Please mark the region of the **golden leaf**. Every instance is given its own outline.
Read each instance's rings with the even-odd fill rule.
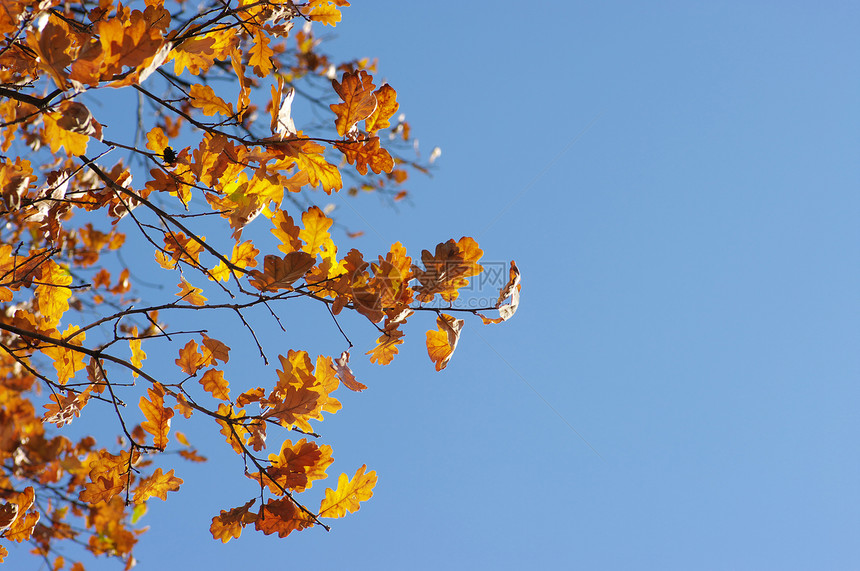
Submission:
[[[148,388],[147,391],[149,398],[141,397],[139,404],[140,409],[147,420],[141,424],[142,429],[154,436],[154,446],[160,450],[164,450],[168,442],[168,435],[170,427],[170,420],[174,414],[173,408],[164,407],[164,389],[160,384],[156,383],[153,388]]]
[[[203,388],[213,396],[218,399],[228,401],[229,399],[229,388],[228,383],[223,376],[223,372],[213,369],[209,369],[204,374],[199,381]]]
[[[208,299],[199,293],[203,290],[193,286],[189,283],[183,277],[178,285],[180,287],[180,291],[176,295],[182,300],[196,306],[203,306]]]
[[[397,112],[399,105],[396,100],[396,92],[390,85],[386,83],[379,88],[375,93],[377,104],[375,111],[365,120],[365,130],[369,133],[374,133],[379,130],[390,127],[390,119]]]
[[[198,351],[198,344],[193,340],[189,340],[183,348],[179,352],[179,358],[175,360],[176,364],[189,376],[194,376],[200,368],[204,367],[206,363],[204,357]]]
[[[373,92],[374,86],[372,76],[362,69],[361,71],[345,72],[340,83],[332,79],[333,87],[344,103],[331,104],[330,107],[337,116],[335,123],[339,135],[344,136],[353,129],[356,123],[369,117],[375,111],[377,104],[376,97]]]
[[[438,330],[434,331],[430,329],[427,333],[427,346],[428,354],[435,364],[436,370],[439,371],[445,368],[450,360],[459,341],[460,333],[464,324],[464,320],[456,319],[446,314],[442,314],[436,318]]]
[[[172,491],[178,491],[183,480],[174,476],[174,470],[172,469],[166,473],[162,473],[162,468],[157,468],[151,476],[142,480],[135,491],[133,499],[134,503],[139,504],[154,496],[163,500],[167,500],[167,492]]]
[[[237,507],[230,510],[221,510],[220,515],[213,518],[210,531],[215,539],[220,539],[223,543],[227,543],[231,538],[239,538],[243,527],[249,523],[253,523],[257,518],[256,514],[249,512],[250,508],[254,505],[256,499],[253,499],[242,506]]]
[[[331,244],[333,246],[328,230],[331,226],[333,221],[325,215],[319,207],[314,206],[302,214],[302,220],[304,227],[299,233],[299,238],[305,242],[302,251],[306,252],[312,256],[316,256],[319,252],[322,246]]]
[[[249,65],[253,66],[254,73],[259,77],[265,77],[274,69],[270,58],[275,53],[269,46],[269,38],[259,27],[254,34],[254,44],[250,50]]]
[[[373,494],[373,488],[377,482],[377,476],[375,470],[365,474],[366,464],[359,468],[354,477],[350,480],[346,474],[341,474],[338,481],[337,490],[326,489],[324,498],[321,503],[319,511],[319,517],[338,518],[356,511],[360,508],[360,502],[370,499]]]
[[[189,101],[192,106],[202,110],[205,116],[211,116],[221,114],[231,118],[234,114],[232,103],[228,104],[224,100],[217,96],[211,86],[207,85],[193,84],[190,89],[190,96]]]

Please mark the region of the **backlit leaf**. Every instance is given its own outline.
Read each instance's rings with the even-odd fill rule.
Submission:
[[[159,383],[153,387],[146,390],[150,399],[141,396],[139,406],[147,420],[141,424],[142,428],[153,436],[153,445],[157,448],[162,450],[166,448],[168,441],[168,435],[170,428],[170,421],[174,414],[173,408],[164,407],[164,389]]]
[[[357,511],[360,507],[360,502],[370,499],[373,494],[373,488],[377,482],[377,476],[375,470],[365,474],[366,465],[362,465],[351,480],[346,474],[341,474],[338,481],[337,490],[326,489],[324,498],[321,503],[319,511],[319,517],[336,518],[343,517],[347,512],[351,513]]]

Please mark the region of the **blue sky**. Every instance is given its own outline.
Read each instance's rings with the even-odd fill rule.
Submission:
[[[451,237],[475,236],[490,263],[516,260],[523,274],[522,303],[514,320],[491,328],[469,319],[449,368],[436,374],[423,346],[424,331],[435,326],[430,315],[410,319],[406,346],[391,366],[379,368],[358,357],[376,338],[366,320],[344,320],[356,348],[351,364],[368,391],[341,395],[344,409],[318,426],[336,454],[329,474],[352,473],[364,463],[380,475],[374,498],[328,533],[311,529],[282,541],[250,531],[225,546],[210,539],[211,517],[254,496],[254,483],[241,481],[241,464],[208,423],[176,424],[211,459],[207,465],[176,467],[186,484],[163,505],[154,500],[143,522],[152,526],[137,549],[139,568],[450,569],[855,569],[860,567],[860,456],[857,451],[860,293],[858,137],[860,88],[856,4],[836,2],[815,10],[808,3],[720,3],[406,2],[368,0],[345,10],[327,50],[342,57],[379,56],[379,74],[391,83],[425,153],[437,145],[444,151],[432,176],[410,181],[411,203],[393,210],[374,196],[319,199],[336,204],[338,219],[365,236],[339,244],[375,255],[401,240],[413,256]],[[270,335],[276,346],[338,355],[343,344],[326,313],[309,306],[289,316],[286,336]],[[257,370],[256,352],[236,339],[231,370]]]

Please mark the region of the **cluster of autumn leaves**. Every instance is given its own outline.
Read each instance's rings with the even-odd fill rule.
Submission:
[[[230,387],[229,346],[200,330],[170,334],[166,320],[183,325],[196,308],[237,314],[264,358],[264,348],[242,312],[259,305],[276,314],[276,304],[300,297],[325,305],[334,319],[347,310],[366,317],[378,333],[367,355],[372,363],[388,365],[398,353],[407,320],[418,311],[436,315],[436,328],[426,332],[426,347],[437,371],[448,366],[465,322],[432,305],[439,301],[452,307],[469,280],[482,272],[480,246],[470,237],[443,242],[414,261],[399,242],[373,260],[355,248],[340,254],[332,236],[333,218],[307,198],[316,188],[328,194],[344,190],[346,180],[358,180],[348,191],[393,189],[392,199],[401,199],[408,170],[423,167],[396,154],[394,143],[409,141],[409,125],[398,114],[397,92],[388,84],[375,85],[372,63],[362,60],[335,65],[320,52],[310,24],[337,25],[345,0],[211,2],[201,7],[147,0],[139,9],[106,0],[61,3],[53,0],[8,0],[0,11],[0,129],[2,136],[0,162],[0,210],[3,214],[0,274],[0,536],[7,541],[31,541],[34,553],[47,558],[60,540],[75,540],[94,554],[121,557],[130,568],[140,530],[133,528],[151,498],[167,499],[184,481],[154,464],[156,453],[178,445],[180,457],[193,462],[206,460],[171,423],[175,417],[208,416],[248,467],[244,475],[256,482],[260,497],[214,516],[210,530],[221,541],[239,537],[245,525],[281,537],[357,510],[372,495],[377,476],[363,466],[325,491],[318,509],[312,511],[296,496],[327,476],[333,450],[317,443],[314,423],[342,407],[332,394],[342,384],[353,392],[366,389],[349,367],[351,344],[337,359],[293,349],[281,356],[272,387]],[[156,264],[179,279],[172,296],[134,301],[133,272],[110,259],[110,253],[125,251],[128,231],[152,250]],[[152,108],[139,123],[140,142],[98,122],[87,103],[108,88],[133,90]],[[291,115],[298,84],[310,78],[331,80],[332,132],[307,134],[297,129]],[[109,450],[89,435],[75,442],[50,430],[72,423],[93,401],[116,412],[118,445]],[[510,319],[519,304],[520,274],[514,262],[494,306],[468,311],[490,324]],[[174,375],[157,379],[147,368],[147,347],[164,348],[176,352]],[[278,252],[263,252],[242,233],[260,215],[269,221]],[[120,147],[149,166],[143,185],[132,182],[139,170],[103,158]],[[195,228],[195,216],[223,217],[224,235],[210,240]],[[265,456],[267,432],[274,427],[302,434],[302,439],[284,439],[277,454]],[[257,103],[266,100],[268,132],[258,132]],[[228,78],[233,89],[215,92],[215,78]],[[66,562],[58,556],[51,565],[60,570]],[[230,301],[212,303],[212,293]],[[136,401],[139,415],[127,410]]]

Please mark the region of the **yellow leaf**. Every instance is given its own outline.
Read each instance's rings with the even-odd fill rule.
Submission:
[[[458,343],[460,332],[464,324],[464,320],[456,319],[448,315],[442,314],[437,319],[437,331],[431,330],[427,332],[427,346],[428,354],[435,364],[436,370],[439,371],[446,367]]]
[[[270,40],[261,28],[258,28],[254,34],[254,44],[250,50],[249,65],[253,65],[253,70],[256,75],[260,77],[266,77],[274,67],[270,59],[274,52],[268,45]]]
[[[310,8],[310,9],[306,14],[310,20],[320,22],[324,25],[335,27],[337,23],[341,21],[342,16],[336,5],[333,3],[320,3]]]
[[[174,476],[174,470],[172,469],[166,474],[162,473],[162,468],[157,468],[151,476],[143,480],[135,491],[133,501],[137,504],[144,502],[154,496],[163,500],[167,500],[167,492],[172,491],[178,491],[183,480]]]
[[[320,185],[327,194],[330,194],[332,190],[336,191],[342,189],[342,181],[340,173],[337,167],[327,162],[324,156],[320,153],[308,152],[300,152],[296,157],[296,161],[301,172],[305,173],[311,186],[316,186]]]
[[[302,221],[304,225],[304,229],[299,232],[299,236],[305,243],[301,250],[315,257],[322,246],[331,242],[331,237],[328,230],[332,226],[333,221],[327,217],[319,207],[313,206],[302,215]]]
[[[375,93],[377,104],[375,111],[365,120],[365,129],[368,133],[372,133],[390,127],[390,118],[397,112],[399,105],[396,100],[396,92],[390,85],[386,83],[379,88]]]
[[[68,301],[72,294],[72,290],[67,287],[72,284],[72,278],[68,270],[60,266],[50,259],[41,266],[41,273],[38,286],[35,291],[39,313],[45,318],[48,326],[56,326],[65,312],[69,309]]]
[[[216,114],[221,114],[230,117],[234,115],[232,103],[229,104],[219,97],[215,93],[211,86],[207,85],[193,84],[190,89],[190,97],[189,101],[193,107],[201,109],[206,116],[212,116]]]
[[[157,154],[162,155],[169,143],[168,139],[160,127],[154,127],[147,135],[147,148]]]
[[[404,333],[399,330],[395,329],[393,330],[384,332],[376,341],[376,346],[365,354],[370,355],[370,362],[381,365],[388,365],[399,351],[397,346],[404,343],[403,339]]]
[[[180,292],[174,295],[179,297],[184,301],[196,306],[203,306],[207,300],[207,298],[200,294],[203,289],[195,287],[190,284],[183,278],[181,278],[181,282],[177,284],[180,288]]]
[[[144,359],[146,359],[147,355],[141,348],[141,339],[131,339],[129,342],[131,353],[131,364],[138,368],[140,368]],[[132,328],[131,335],[133,337],[138,337],[138,330],[136,326]],[[132,374],[134,377],[138,377],[138,373],[133,371]]]
[[[346,474],[341,474],[338,481],[338,486],[336,490],[326,489],[319,511],[319,517],[338,518],[344,516],[347,512],[351,513],[357,511],[360,507],[360,502],[370,499],[373,494],[373,488],[377,482],[377,476],[375,470],[365,474],[366,464],[359,468],[354,477],[350,480]]]
[[[192,75],[198,75],[202,72],[206,72],[214,64],[215,50],[214,51],[215,38],[208,35],[204,36],[198,37],[187,40],[177,47],[173,49],[168,57],[168,61],[174,60],[174,72],[177,76],[182,74],[186,67]]]

